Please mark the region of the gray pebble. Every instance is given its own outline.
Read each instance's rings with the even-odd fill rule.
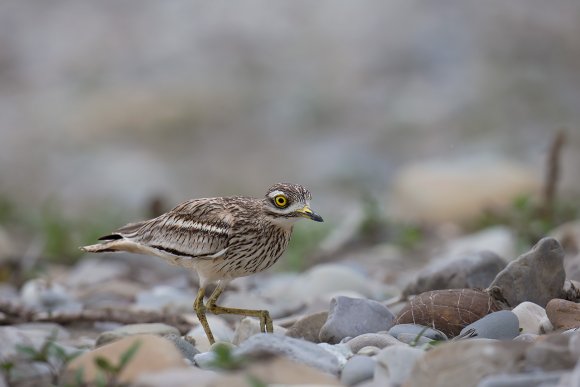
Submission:
[[[386,307],[378,302],[372,300],[353,298],[343,296],[339,296],[332,299],[327,321],[320,330],[320,341],[333,344],[339,342],[344,338],[348,336],[354,337],[366,333],[372,333],[387,330],[393,325],[394,317],[393,313]]]
[[[365,356],[357,356],[355,355],[349,359],[342,370],[341,377],[341,383],[347,386],[352,386],[369,379],[373,377],[376,362],[372,358]]]
[[[173,342],[183,355],[187,359],[193,363],[194,361],[194,356],[201,352],[194,347],[191,343],[184,339],[180,335],[174,334],[168,334],[163,336],[164,338],[169,340]]]
[[[494,312],[487,315],[471,324],[468,325],[461,330],[460,335],[464,334],[469,330],[473,329],[474,333],[469,336],[473,337],[503,340],[511,340],[519,335],[519,321],[517,315],[511,311],[503,310],[502,311]]]
[[[339,365],[336,356],[316,344],[303,340],[275,334],[260,333],[249,338],[245,341],[234,351],[234,355],[239,356],[257,357],[268,354],[281,355],[297,362],[311,366],[332,374],[337,375],[339,371]]]

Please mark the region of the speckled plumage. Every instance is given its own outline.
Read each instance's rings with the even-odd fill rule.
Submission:
[[[264,198],[238,197],[226,197],[195,199],[184,202],[159,217],[141,222],[129,224],[100,239],[102,243],[80,248],[88,252],[126,251],[158,256],[173,264],[193,269],[200,275],[200,294],[208,283],[219,281],[216,298],[210,297],[215,301],[227,283],[234,278],[250,275],[264,270],[272,266],[286,250],[291,235],[294,222],[302,217],[322,222],[321,217],[310,210],[309,203],[311,197],[310,192],[300,185],[281,183],[271,186]]]

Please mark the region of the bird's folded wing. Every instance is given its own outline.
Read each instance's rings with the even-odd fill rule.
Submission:
[[[127,225],[117,230],[116,234],[139,244],[177,256],[186,257],[211,259],[224,254],[227,250],[232,224],[232,216],[220,200],[197,199],[184,202],[169,212],[151,220]]]

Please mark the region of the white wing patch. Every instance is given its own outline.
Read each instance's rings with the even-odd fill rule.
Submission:
[[[195,230],[218,234],[223,235],[228,235],[229,233],[227,228],[212,224],[203,223],[196,221],[190,220],[186,221],[179,219],[172,219],[171,225],[190,230]]]

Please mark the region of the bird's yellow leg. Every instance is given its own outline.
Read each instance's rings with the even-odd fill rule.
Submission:
[[[203,299],[205,294],[205,287],[200,287],[194,303],[193,307],[202,326],[211,345],[216,341],[215,340],[212,333],[206,318],[206,307],[203,303]]]
[[[264,332],[273,333],[273,322],[267,310],[256,310],[233,308],[219,306],[215,304],[223,291],[224,290],[222,286],[218,285],[218,286],[211,295],[207,303],[207,310],[216,315],[223,314],[230,314],[246,316],[259,318],[261,331]]]

